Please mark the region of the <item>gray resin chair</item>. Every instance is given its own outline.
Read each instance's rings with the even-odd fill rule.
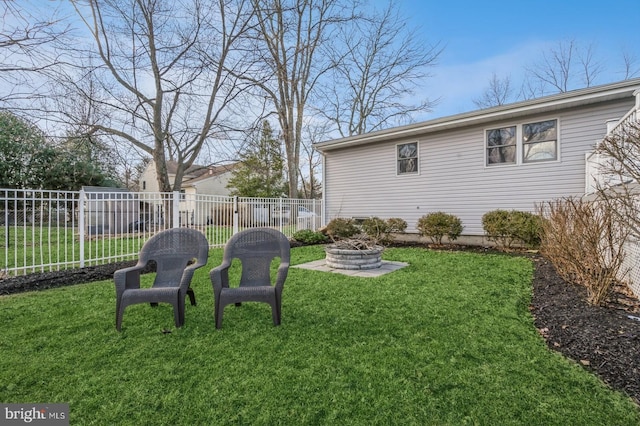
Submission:
[[[214,311],[216,328],[221,328],[224,309],[226,305],[234,303],[237,307],[243,302],[262,302],[271,305],[273,323],[277,326],[281,320],[281,297],[284,283],[288,273],[290,258],[290,244],[286,236],[277,230],[269,228],[252,228],[237,233],[225,245],[223,260],[222,264],[209,272],[213,286],[215,307]],[[238,259],[241,263],[241,276],[238,285],[230,287],[228,271],[234,259]],[[272,262],[275,258],[279,258],[279,265],[275,281],[272,286],[270,275],[270,269]]]
[[[153,307],[160,303],[169,303],[173,305],[174,318],[176,327],[180,327],[184,324],[185,304],[185,299],[188,294],[192,305],[196,305],[195,296],[190,284],[194,271],[207,263],[209,246],[207,240],[203,234],[197,230],[186,228],[175,228],[159,232],[146,241],[139,254],[139,260],[135,266],[118,270],[114,274],[114,278],[116,290],[116,328],[120,332],[124,310],[127,306],[140,303],[150,303]],[[147,288],[140,288],[140,275],[150,261],[156,261],[156,275],[152,286]]]

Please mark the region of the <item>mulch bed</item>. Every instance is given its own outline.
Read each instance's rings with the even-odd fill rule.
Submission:
[[[604,307],[589,306],[586,301],[586,290],[582,287],[566,283],[558,275],[553,266],[542,256],[528,254],[534,263],[533,297],[530,309],[535,321],[535,325],[551,350],[558,351],[597,375],[609,386],[625,393],[640,405],[640,302],[623,288],[615,288],[611,293]],[[48,289],[68,285],[85,283],[112,278],[114,270],[135,264],[135,262],[122,262],[67,271],[40,273],[0,280],[0,295]],[[488,248],[449,246],[449,250],[469,250],[477,252],[496,252]]]
[[[568,284],[559,277],[552,264],[542,257],[537,256],[533,258],[535,265],[531,310],[538,330],[545,339],[550,349],[560,352],[583,366],[597,375],[612,388],[622,391],[632,398],[636,403],[640,405],[640,303],[622,287],[614,288],[603,307],[587,305],[586,289],[580,286]]]

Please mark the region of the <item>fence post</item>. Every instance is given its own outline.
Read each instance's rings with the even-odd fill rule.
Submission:
[[[311,219],[313,223],[312,228],[313,228],[312,231],[316,231],[318,226],[317,222],[316,209],[316,201],[314,198],[312,201],[312,210],[314,215],[311,218]]]
[[[79,192],[78,205],[79,221],[78,225],[79,229],[79,243],[80,251],[79,255],[80,261],[80,266],[82,269],[85,265],[85,252],[84,248],[85,244],[85,234],[86,230],[85,223],[85,213],[84,208],[85,192],[82,188]]]
[[[176,228],[180,227],[179,208],[180,196],[180,192],[178,191],[174,191],[173,194],[173,204],[172,202],[173,216],[172,214],[173,221],[172,228]]]
[[[239,215],[238,196],[234,196],[233,201],[233,234],[235,234],[239,232]]]

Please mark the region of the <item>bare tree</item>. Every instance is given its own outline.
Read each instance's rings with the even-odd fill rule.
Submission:
[[[542,52],[542,59],[526,69],[528,74],[523,89],[523,97],[527,98],[545,95],[550,92],[557,93],[562,93],[573,89],[593,86],[604,69],[602,62],[596,58],[594,45],[590,44],[584,49],[572,38],[567,41],[562,41],[548,51]]]
[[[473,100],[473,103],[479,108],[485,108],[503,105],[513,100],[513,90],[511,84],[511,78],[508,76],[501,78],[494,72],[489,82],[489,86],[486,88],[481,97]]]
[[[629,227],[636,238],[640,238],[640,206],[637,202],[640,198],[640,123],[635,115],[630,115],[615,131],[607,135],[597,146],[595,152],[600,157],[599,175],[597,181],[598,197],[613,206],[612,210],[618,215],[618,220],[624,222]]]
[[[7,91],[0,94],[0,101],[5,102],[17,99],[34,98],[33,87],[25,88],[32,85],[34,75],[62,63],[61,57],[54,50],[52,44],[66,37],[71,29],[60,15],[57,8],[49,4],[45,5],[27,0],[18,2],[11,0],[0,0],[0,80],[4,81]]]
[[[88,0],[84,2],[75,0],[72,5],[90,33],[94,44],[85,51],[75,50],[76,54],[91,57],[98,66],[82,68],[86,75],[93,74],[100,87],[97,95],[84,91],[85,96],[89,96],[101,119],[90,122],[90,132],[110,135],[121,139],[152,157],[156,164],[158,185],[162,191],[180,190],[184,171],[193,164],[204,144],[214,138],[222,138],[226,129],[221,122],[226,111],[242,89],[227,68],[235,66],[240,55],[234,50],[239,36],[245,32],[251,16],[251,5],[248,0],[220,0],[216,2],[156,0],[114,0],[108,1]],[[174,182],[169,181],[166,163],[167,159],[176,161],[178,168]],[[83,92],[75,77],[71,76],[65,81],[78,91]]]
[[[321,141],[328,136],[328,125],[317,125],[307,124],[305,127],[306,138],[305,136],[302,146],[302,156],[299,174],[301,179],[301,189],[304,198],[309,199],[319,198],[322,190],[322,179],[317,175],[320,173],[322,165],[322,155],[314,148],[313,144]]]
[[[415,89],[429,76],[428,68],[434,65],[442,50],[438,44],[431,45],[415,37],[415,32],[408,28],[406,20],[399,15],[396,3],[391,0],[381,12],[351,20],[340,27],[336,35],[342,48],[333,51],[332,80],[324,86],[323,101],[318,109],[320,115],[332,122],[343,137],[359,134],[409,122],[414,113],[430,111],[436,102],[425,99],[416,101]]]
[[[254,68],[245,78],[260,88],[273,105],[279,122],[285,147],[287,165],[289,197],[297,198],[302,130],[305,111],[319,79],[331,65],[320,53],[322,48],[331,41],[330,34],[337,24],[343,23],[349,19],[349,14],[344,12],[342,0],[252,0],[256,16],[255,32],[253,36]]]
[[[634,53],[627,50],[623,50],[622,54],[623,66],[623,74],[625,80],[629,79],[634,78],[640,75],[640,59],[637,54]]]

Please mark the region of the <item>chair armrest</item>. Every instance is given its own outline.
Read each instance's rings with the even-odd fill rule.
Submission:
[[[134,288],[140,288],[140,275],[142,271],[146,265],[139,263],[134,266],[126,268],[120,269],[114,272],[114,280],[116,288],[116,293],[121,294],[125,289]]]
[[[183,271],[179,287],[184,289],[185,292],[189,288],[192,278],[194,274],[195,270],[205,265],[205,263],[200,262],[196,262],[186,267]]]
[[[280,263],[277,273],[275,287],[279,289],[280,291],[283,287],[287,276],[288,275],[289,263]]]
[[[219,292],[221,289],[229,286],[228,271],[231,264],[230,262],[224,262],[216,268],[213,268],[210,272],[210,277],[215,293]]]

